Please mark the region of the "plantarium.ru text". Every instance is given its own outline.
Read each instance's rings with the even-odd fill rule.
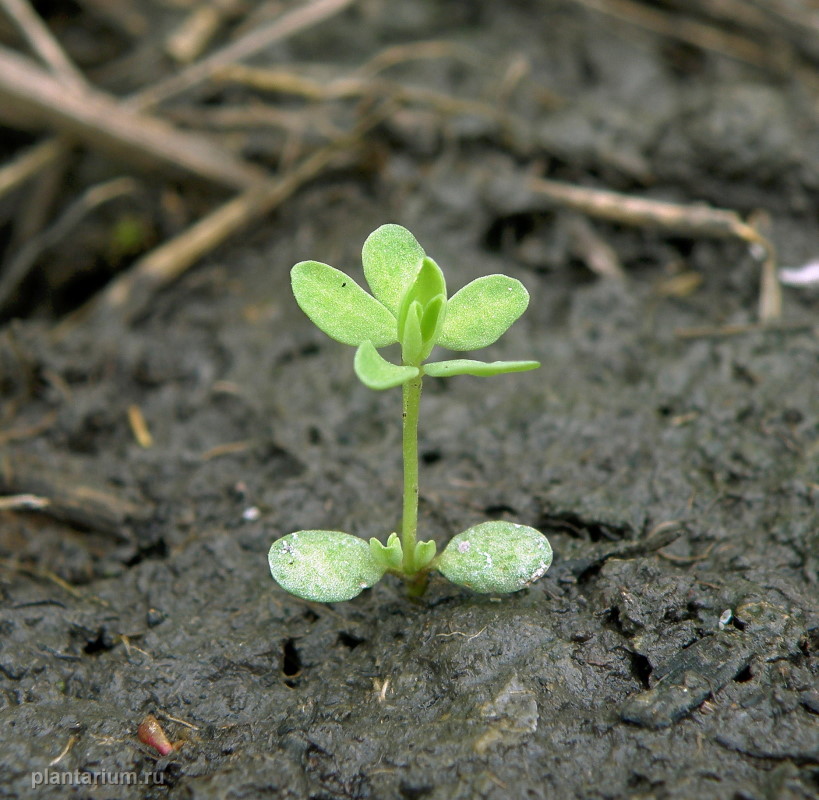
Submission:
[[[305,599],[322,602],[347,601],[373,585],[387,572],[407,580],[411,595],[423,593],[430,570],[437,570],[452,582],[485,593],[507,593],[519,590],[541,577],[551,565],[552,553],[547,537],[529,527],[504,521],[483,522],[455,536],[438,556],[435,541],[417,541],[418,495],[418,420],[423,377],[485,376],[536,369],[538,361],[480,361],[465,359],[425,362],[436,344],[455,351],[470,351],[493,344],[527,308],[529,295],[520,281],[498,274],[477,278],[448,299],[444,274],[407,229],[391,223],[374,230],[363,246],[363,268],[372,296],[342,271],[312,260],[294,265],[291,274],[293,292],[300,307],[326,335],[357,348],[353,365],[361,382],[376,391],[402,386],[404,484],[401,535],[390,534],[386,544],[373,537],[369,542],[344,532],[325,530],[298,531],[275,541],[268,554],[272,576],[286,591]],[[401,365],[385,360],[376,349],[397,343],[401,345]]]

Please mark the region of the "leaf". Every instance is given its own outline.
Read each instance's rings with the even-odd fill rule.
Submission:
[[[368,543],[362,539],[340,531],[308,530],[290,534],[274,542],[269,551],[269,563],[272,576],[283,589],[298,597],[318,602],[338,602],[352,599],[364,589],[373,586],[382,576],[385,569],[373,560]]]
[[[416,542],[414,557],[414,565],[417,570],[422,569],[428,565],[436,555],[437,547],[435,540],[429,540],[425,542]]]
[[[508,276],[496,274],[478,278],[461,289],[448,301],[446,315],[438,344],[452,350],[461,351],[479,349],[493,343],[518,319],[528,306],[529,295],[522,283]]]
[[[399,332],[403,330],[407,315],[413,303],[419,303],[423,316],[429,304],[441,295],[446,302],[446,283],[442,272],[438,266],[432,259],[425,257],[416,276],[403,295],[397,316]]]
[[[385,390],[405,383],[418,376],[420,370],[413,366],[399,366],[388,361],[379,354],[371,342],[365,342],[357,349],[354,361],[355,372],[363,384],[372,390]]]
[[[465,359],[455,359],[438,362],[432,362],[424,365],[424,374],[436,377],[445,377],[457,375],[488,376],[507,373],[527,371],[541,367],[538,361],[503,361],[487,362]]]
[[[379,564],[383,565],[386,569],[401,570],[403,559],[403,549],[399,538],[396,533],[391,533],[388,539],[387,545],[382,544],[378,539],[373,537],[369,541],[370,551],[375,561]]]
[[[405,292],[417,275],[425,254],[423,249],[412,234],[404,227],[394,224],[386,224],[378,228],[368,237],[363,246],[362,257],[365,276],[374,296],[396,316]]]
[[[544,575],[552,561],[552,550],[545,536],[533,528],[504,521],[492,521],[479,524],[455,536],[449,543],[439,558],[435,567],[453,583],[465,586],[481,593],[507,593],[520,590]]]
[[[424,310],[420,325],[422,340],[424,344],[421,355],[422,360],[428,357],[437,342],[445,318],[446,310],[446,297],[442,294],[434,298],[429,302]]]
[[[444,276],[439,266],[430,258],[424,257],[421,267],[406,293],[410,301],[419,301],[424,308],[433,299],[442,294],[446,299],[446,284]]]
[[[354,346],[370,341],[378,348],[397,342],[397,325],[394,315],[383,305],[344,273],[328,265],[314,261],[305,261],[297,264],[291,269],[291,282],[294,295],[299,306],[318,328],[337,341]]]
[[[420,364],[423,358],[423,340],[421,332],[421,326],[422,306],[417,300],[410,304],[404,322],[400,339],[402,347],[402,359],[407,364]]]

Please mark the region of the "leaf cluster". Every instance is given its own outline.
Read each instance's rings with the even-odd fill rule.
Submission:
[[[386,546],[373,537],[369,543],[358,537],[340,531],[308,530],[290,534],[274,542],[269,553],[269,565],[274,579],[288,592],[304,599],[320,602],[338,602],[351,599],[377,582],[389,571],[401,576],[402,550],[398,534],[391,534]],[[489,521],[472,527],[454,537],[441,554],[436,557],[434,541],[416,543],[416,558],[422,569],[439,571],[452,582],[480,593],[510,593],[522,589],[542,576],[552,563],[552,550],[546,537],[533,528],[505,521]]]
[[[318,328],[334,339],[357,348],[354,363],[356,374],[367,387],[378,390],[399,386],[421,375],[440,377],[459,375],[487,376],[533,369],[540,365],[535,361],[503,361],[489,362],[461,359],[424,363],[436,345],[457,351],[477,350],[493,343],[524,313],[529,301],[528,292],[520,282],[508,276],[497,274],[477,278],[448,298],[445,278],[440,268],[424,251],[410,231],[396,224],[387,224],[380,227],[367,238],[362,253],[364,273],[372,295],[341,270],[317,261],[302,261],[293,268],[291,274],[292,287],[297,303]],[[378,349],[396,343],[401,345],[401,364],[392,363],[378,354]]]

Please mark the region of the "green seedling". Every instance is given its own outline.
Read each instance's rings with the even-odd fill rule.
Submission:
[[[294,532],[274,542],[268,554],[272,577],[288,592],[305,599],[322,602],[348,601],[389,573],[405,579],[413,596],[423,593],[430,570],[437,570],[452,582],[485,593],[516,592],[541,577],[551,564],[552,552],[547,537],[529,527],[504,521],[484,522],[458,534],[438,556],[435,541],[417,541],[418,501],[418,419],[423,377],[486,376],[530,370],[541,366],[535,361],[480,361],[465,359],[426,362],[436,344],[454,351],[472,351],[492,344],[519,318],[528,305],[529,294],[518,280],[499,274],[477,278],[448,299],[444,274],[407,229],[391,223],[375,230],[363,246],[363,267],[372,295],[343,272],[317,261],[299,262],[291,271],[292,288],[298,304],[319,329],[335,340],[357,348],[353,364],[358,377],[369,389],[380,390],[403,386],[403,449],[404,477],[401,534],[391,533],[385,544],[375,538],[367,541],[341,531],[313,530]],[[401,348],[401,364],[392,363],[380,355],[377,349],[398,343]]]

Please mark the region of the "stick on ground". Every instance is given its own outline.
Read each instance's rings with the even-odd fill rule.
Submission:
[[[252,222],[270,212],[357,143],[364,134],[386,116],[388,110],[378,109],[360,123],[353,132],[308,156],[282,177],[257,184],[223,204],[177,236],[161,245],[137,261],[83,307],[71,315],[59,325],[55,332],[58,337],[69,330],[79,321],[94,319],[99,324],[105,321],[128,325],[146,310],[156,291],[176,280],[204,255]]]
[[[546,197],[549,201],[592,216],[627,225],[657,228],[696,237],[723,238],[737,238],[762,251],[764,255],[759,304],[759,317],[764,321],[778,319],[781,314],[781,290],[776,271],[776,258],[773,244],[755,228],[743,220],[736,212],[697,204],[687,205],[636,197],[606,190],[591,188],[540,178],[528,178],[528,188],[534,193]]]
[[[0,118],[13,124],[37,127],[50,127],[105,150],[118,152],[129,157],[160,164],[175,171],[182,168],[199,176],[233,188],[244,188],[267,177],[264,171],[242,160],[205,137],[177,130],[170,124],[140,112],[125,109],[119,101],[99,91],[66,86],[31,60],[0,46]]]

